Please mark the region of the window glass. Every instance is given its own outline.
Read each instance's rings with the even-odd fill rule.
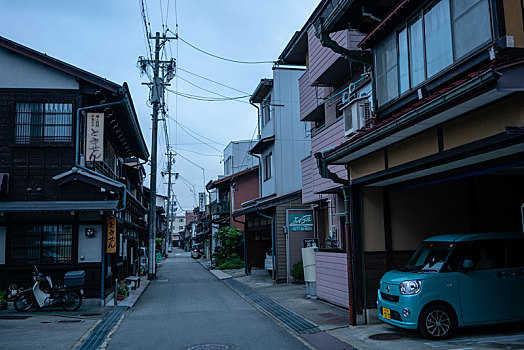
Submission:
[[[455,59],[459,59],[479,46],[491,39],[490,13],[488,0],[452,0],[453,28],[453,35]]]
[[[271,178],[272,176],[272,154],[271,152],[266,156],[264,158],[264,180],[267,180]]]
[[[450,14],[449,0],[441,0],[424,15],[425,43],[426,53],[427,75],[428,78],[439,72],[446,67],[453,63],[451,35]]]
[[[375,53],[375,65],[377,81],[377,97],[378,105],[382,105],[392,99],[398,96],[398,85],[397,62],[397,54],[396,35],[393,34],[377,47]]]
[[[508,240],[509,244],[508,245],[508,267],[524,267],[524,238],[517,238]]]
[[[71,261],[72,243],[72,225],[15,225],[12,231],[17,233],[12,235],[10,241],[9,262],[19,264],[40,264],[66,263]]]
[[[425,78],[424,61],[424,48],[423,35],[422,18],[417,18],[414,22],[410,24],[409,29],[410,57],[410,68],[411,86],[413,87],[417,85],[422,82]]]
[[[423,242],[417,249],[403,271],[424,272],[439,272],[450,252],[453,247],[453,243],[445,242]]]
[[[505,240],[499,239],[501,240],[485,240],[469,242],[466,243],[462,256],[462,260],[472,260],[474,265],[473,270],[479,270],[503,268],[505,267]]]
[[[16,103],[16,123],[15,130],[17,144],[43,143],[59,143],[72,141],[72,104],[48,103]]]
[[[398,56],[399,78],[399,83],[400,93],[406,92],[409,88],[409,64],[408,51],[407,32],[406,28],[398,33]]]

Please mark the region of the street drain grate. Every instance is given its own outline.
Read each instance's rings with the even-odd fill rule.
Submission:
[[[79,323],[84,321],[82,320],[74,319],[72,320],[60,320],[56,322],[58,323]]]
[[[370,339],[375,340],[385,341],[398,340],[404,338],[404,336],[400,334],[396,333],[378,333],[380,334],[376,334],[369,336]]]
[[[32,317],[30,316],[12,315],[7,315],[3,316],[0,316],[0,320],[21,320],[26,319]]]
[[[323,331],[317,325],[304,318],[287,308],[276,302],[270,298],[259,292],[246,286],[240,282],[233,279],[228,279],[223,281],[224,283],[259,307],[273,316],[293,330],[300,334],[311,334]]]
[[[89,317],[100,316],[103,314],[99,313],[87,313],[83,314],[80,314],[80,316],[85,317]]]
[[[53,322],[49,321],[41,321],[40,323],[45,324],[49,324]]]
[[[187,348],[187,350],[230,350],[231,348],[231,346],[222,344],[200,344],[202,345],[197,345]]]
[[[112,311],[110,311],[89,335],[82,344],[78,350],[95,350],[99,348],[99,347],[105,339],[107,335],[118,321],[122,315],[127,311],[127,307],[116,306],[118,307],[113,307]]]

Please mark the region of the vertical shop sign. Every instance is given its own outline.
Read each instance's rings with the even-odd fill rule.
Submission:
[[[115,217],[111,217],[107,219],[107,238],[106,249],[106,253],[116,253],[116,219]]]
[[[87,113],[87,121],[86,128],[87,126],[86,141],[86,160],[91,162],[95,161],[99,161],[103,160],[103,153],[104,149],[103,145],[104,137],[104,113]]]

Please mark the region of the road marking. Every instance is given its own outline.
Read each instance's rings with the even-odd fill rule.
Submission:
[[[181,256],[181,254],[180,253],[176,253],[175,256]]]

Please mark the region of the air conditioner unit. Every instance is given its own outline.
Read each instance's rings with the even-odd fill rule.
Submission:
[[[347,137],[359,131],[363,130],[369,126],[371,122],[372,115],[371,114],[371,106],[368,95],[363,97],[355,98],[350,101],[341,108],[343,112],[344,122],[344,126],[345,136]]]

